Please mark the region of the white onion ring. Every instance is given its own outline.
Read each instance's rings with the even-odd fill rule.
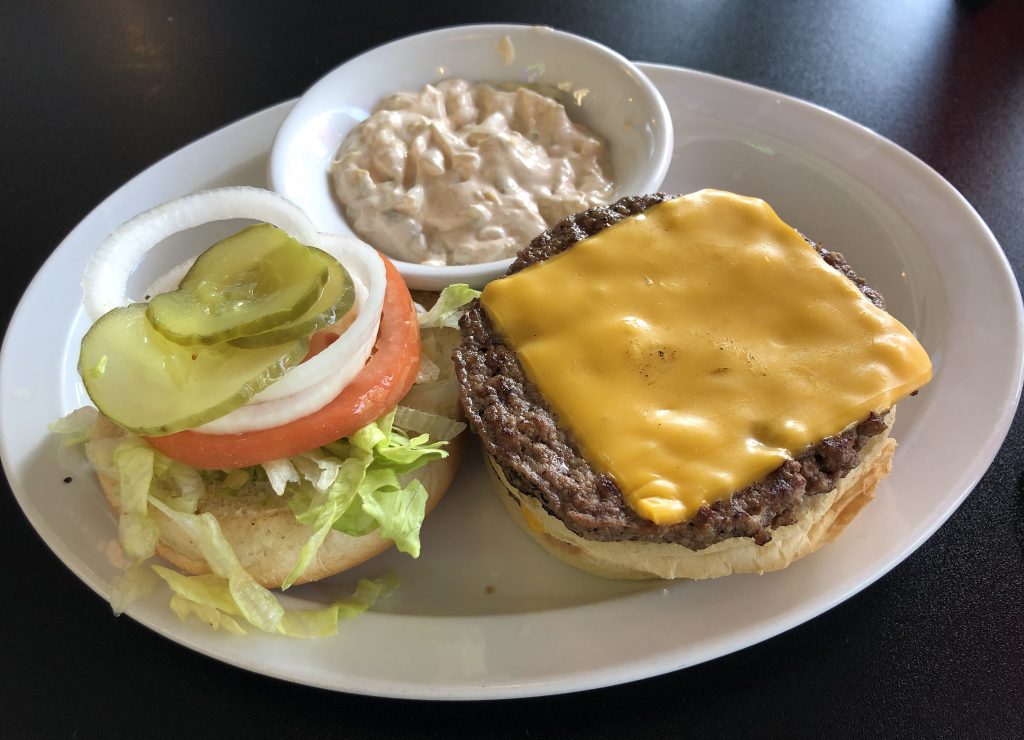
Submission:
[[[302,244],[315,245],[318,235],[312,222],[301,209],[279,194],[253,187],[238,186],[214,189],[185,196],[142,213],[125,223],[104,240],[85,268],[82,284],[86,311],[94,321],[112,309],[128,304],[127,290],[128,280],[146,253],[165,239],[179,232],[210,222],[240,218],[262,221],[280,227]]]
[[[266,222],[281,228],[301,243],[321,248],[340,261],[350,272],[356,291],[357,318],[334,342],[315,357],[288,371],[282,379],[254,396],[246,405],[195,429],[204,433],[231,434],[280,426],[313,413],[334,399],[363,368],[375,343],[382,312],[387,276],[383,261],[371,247],[354,238],[319,233],[303,211],[279,194],[252,187],[227,187],[191,194],[151,209],[131,219],[107,237],[90,259],[82,279],[85,308],[94,321],[112,309],[128,304],[127,282],[145,254],[165,239],[181,231],[215,221],[241,218]],[[193,260],[187,260],[157,280],[152,289],[172,290]]]
[[[386,273],[383,261],[371,247],[354,238],[320,233],[317,246],[332,255],[348,269],[354,281],[366,286],[366,297],[358,307],[358,317],[334,342],[314,357],[287,372],[283,378],[254,396],[248,403],[219,418],[198,427],[194,431],[210,434],[234,434],[280,426],[313,413],[328,404],[352,381],[365,365],[376,339],[382,312],[386,285]]]

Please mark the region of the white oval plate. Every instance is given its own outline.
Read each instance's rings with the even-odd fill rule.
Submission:
[[[1000,247],[978,215],[948,183],[917,159],[874,133],[823,109],[755,87],[683,69],[644,66],[669,103],[676,130],[676,154],[664,188],[684,192],[712,186],[766,198],[788,221],[846,257],[887,298],[892,311],[917,333],[935,362],[935,380],[902,406],[895,436],[901,441],[894,472],[879,488],[878,497],[833,545],[779,573],[692,583],[617,583],[580,573],[543,554],[509,519],[488,487],[478,457],[470,453],[454,487],[423,528],[423,555],[417,562],[391,552],[343,576],[288,592],[295,603],[321,602],[347,592],[357,576],[395,568],[404,585],[376,611],[347,624],[335,639],[302,642],[258,634],[238,639],[174,617],[162,592],[132,607],[130,617],[194,650],[249,670],[306,684],[363,694],[442,699],[497,698],[550,694],[625,682],[689,666],[745,647],[804,622],[856,593],[895,566],[941,525],[983,474],[1005,436],[1019,398],[1022,368],[1022,317],[1019,291]],[[11,323],[0,357],[0,450],[11,487],[34,527],[59,557],[92,588],[106,598],[119,565],[115,521],[88,473],[64,486],[46,424],[85,402],[75,371],[77,344],[85,328],[78,281],[88,255],[102,237],[128,217],[171,198],[214,185],[262,183],[270,142],[291,104],[287,102],[220,130],[155,164],[104,201],[59,246],[28,289]],[[166,265],[145,266],[155,274]]]

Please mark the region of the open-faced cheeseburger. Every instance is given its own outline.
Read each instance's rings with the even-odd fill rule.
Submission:
[[[92,257],[83,280],[86,309],[94,322],[82,341],[78,367],[86,389],[100,413],[79,411],[56,426],[88,437],[86,453],[119,520],[119,541],[133,567],[114,593],[118,611],[138,592],[148,558],[157,553],[189,575],[153,566],[176,593],[171,605],[182,615],[193,613],[214,625],[240,631],[246,622],[264,630],[305,636],[332,633],[339,617],[365,607],[378,589],[367,581],[355,600],[310,612],[286,612],[267,589],[321,579],[353,566],[391,546],[418,556],[420,524],[451,482],[457,464],[458,406],[450,354],[458,339],[456,309],[476,292],[449,288],[429,313],[418,314],[407,287],[391,263],[357,239],[319,234],[301,211],[276,194],[251,188],[230,188],[188,196],[143,214],[113,233]],[[128,301],[128,279],[147,251],[181,229],[229,217],[265,220],[223,240],[162,278],[141,301]]]
[[[929,381],[932,367],[924,350],[906,328],[884,311],[881,296],[864,283],[839,254],[810,243],[759,200],[708,190],[681,197],[658,195],[632,197],[567,218],[523,249],[505,277],[491,283],[461,320],[462,342],[454,354],[463,407],[487,454],[489,471],[513,515],[535,539],[565,561],[603,576],[622,578],[703,578],[780,569],[831,540],[874,494],[876,483],[889,472],[895,442],[889,437],[895,403]]]

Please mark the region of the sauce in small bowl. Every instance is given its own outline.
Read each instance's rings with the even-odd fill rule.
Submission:
[[[401,39],[364,53],[328,73],[302,96],[281,126],[272,148],[268,174],[270,186],[302,207],[322,231],[345,234],[356,233],[332,187],[329,171],[346,136],[369,116],[382,100],[400,92],[416,93],[445,79],[461,78],[513,90],[519,85],[557,98],[573,121],[606,141],[613,183],[603,202],[611,202],[624,195],[656,191],[670,166],[672,147],[672,124],[666,105],[656,89],[638,68],[619,54],[593,41],[545,27],[510,25],[482,25],[442,29]],[[421,264],[397,254],[393,261],[413,289],[436,290],[454,282],[466,282],[477,287],[504,273],[513,258],[490,259],[473,264]],[[364,234],[363,238],[386,254],[389,250]]]

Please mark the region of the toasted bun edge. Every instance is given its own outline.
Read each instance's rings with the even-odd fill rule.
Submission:
[[[242,565],[260,584],[268,588],[279,588],[296,563],[301,549],[312,534],[312,527],[297,522],[291,509],[283,502],[272,498],[269,502],[246,499],[212,502],[204,498],[200,502],[199,511],[211,510]],[[374,533],[361,537],[354,537],[332,530],[326,537],[315,558],[300,578],[295,581],[296,585],[316,581],[352,568],[391,547],[393,542]],[[161,512],[151,509],[150,513],[161,529],[156,553],[184,572],[195,576],[211,572],[197,543],[182,529]],[[460,462],[464,446],[464,433],[448,444],[448,457],[434,461],[402,478],[403,482],[418,479],[427,491],[426,513],[430,513],[450,486]],[[100,487],[114,512],[120,514],[118,481],[97,471]],[[93,439],[123,435],[122,429],[101,415],[93,429]]]
[[[679,544],[632,541],[610,542],[588,540],[568,530],[561,521],[546,511],[537,499],[518,490],[505,477],[499,464],[485,453],[487,471],[495,491],[515,521],[537,542],[560,560],[595,575],[615,579],[703,579],[720,577],[735,573],[762,573],[782,569],[836,538],[857,514],[874,498],[877,485],[890,471],[896,443],[887,430],[871,439],[861,452],[861,463],[843,478],[832,491],[815,495],[797,523],[772,530],[772,541],[758,546],[751,537],[737,537],[722,541],[701,550],[693,550]]]

